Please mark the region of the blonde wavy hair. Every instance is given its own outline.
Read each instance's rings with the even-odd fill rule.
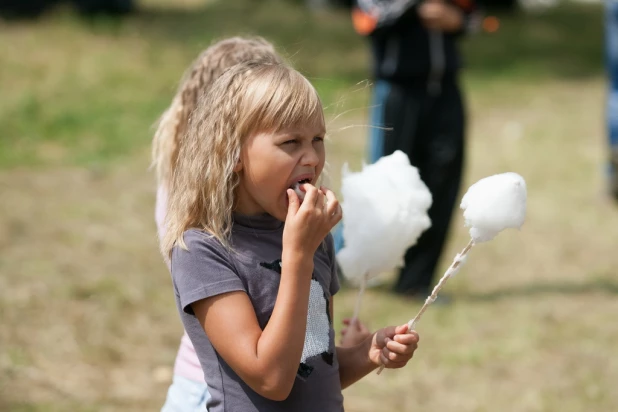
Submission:
[[[194,61],[183,76],[176,94],[173,99],[171,104],[161,116],[152,143],[152,166],[156,172],[157,184],[167,186],[174,169],[182,139],[185,133],[191,113],[196,107],[199,98],[205,94],[215,81],[223,72],[236,64],[246,61],[259,61],[273,63],[281,63],[282,59],[276,52],[273,45],[261,37],[244,38],[240,37],[232,37],[215,43],[202,52]]]
[[[260,62],[246,62],[234,66],[217,79],[207,95],[199,101],[190,121],[185,139],[180,149],[175,170],[170,181],[168,207],[166,222],[167,231],[161,245],[162,254],[168,259],[175,244],[186,249],[182,234],[191,227],[203,230],[220,241],[226,248],[230,248],[229,238],[235,201],[235,190],[239,182],[239,175],[233,171],[240,158],[241,147],[248,137],[257,133],[274,132],[315,124],[324,126],[324,116],[321,102],[316,91],[309,81],[298,72],[286,65]]]

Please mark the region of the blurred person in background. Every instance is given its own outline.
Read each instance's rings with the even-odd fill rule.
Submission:
[[[36,18],[46,11],[52,4],[57,2],[54,0],[0,0],[0,16],[4,18]]]
[[[72,0],[72,2],[80,13],[86,15],[104,14],[117,15],[129,14],[135,10],[135,0]]]
[[[459,71],[463,67],[456,42],[463,34],[479,27],[481,22],[481,11],[474,0],[427,0],[421,1],[381,0],[359,0],[352,13],[355,29],[361,34],[367,36],[371,46],[375,84],[373,94],[369,148],[369,159],[371,163],[399,149],[407,154],[434,197],[429,213],[433,225],[420,238],[417,245],[409,249],[394,289],[396,293],[412,297],[425,298],[430,290],[437,265],[443,249],[460,185],[463,166],[466,122],[465,109],[459,85]]]
[[[609,180],[609,186],[611,195],[618,201],[618,0],[606,0],[606,48],[607,70],[609,79],[609,83],[607,107],[607,113],[608,133],[610,149]]]
[[[123,15],[135,11],[135,0],[0,0],[0,16],[7,18],[34,18],[38,17],[53,6],[65,2],[70,3],[77,9],[79,13],[85,16],[91,16],[99,14],[118,15]]]

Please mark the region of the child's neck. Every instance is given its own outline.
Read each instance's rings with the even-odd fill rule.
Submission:
[[[269,214],[265,212],[258,215],[249,215],[243,214],[237,211],[234,211],[233,220],[236,228],[241,227],[245,227],[253,229],[273,231],[272,230],[280,229],[283,225],[283,222]]]
[[[265,214],[266,212],[246,191],[239,188],[235,191],[235,200],[234,204],[233,213],[248,216],[259,216]]]
[[[245,204],[244,205],[239,201],[234,208],[233,213],[246,216],[258,216],[263,215],[268,213],[262,208],[257,205]]]

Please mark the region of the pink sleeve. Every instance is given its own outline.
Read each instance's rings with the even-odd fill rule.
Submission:
[[[159,239],[162,239],[165,233],[164,220],[165,220],[167,205],[167,191],[163,185],[162,185],[157,188],[155,211],[155,218]]]

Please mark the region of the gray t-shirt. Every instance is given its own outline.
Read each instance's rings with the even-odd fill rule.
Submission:
[[[283,223],[268,215],[257,217],[235,216],[231,237],[232,251],[226,249],[218,241],[202,231],[192,229],[185,232],[183,236],[189,251],[174,247],[171,259],[171,270],[176,302],[184,326],[194,346],[202,367],[211,397],[206,408],[211,412],[229,411],[249,412],[253,411],[338,412],[343,410],[343,400],[339,377],[339,368],[334,341],[334,332],[329,312],[329,298],[337,292],[339,287],[335,266],[333,240],[330,234],[314,256],[314,270],[311,283],[307,327],[304,348],[296,379],[289,397],[283,401],[273,401],[259,395],[248,386],[217,353],[194,314],[190,305],[202,299],[233,291],[245,291],[253,305],[260,327],[265,327],[272,313],[280,284]]]

